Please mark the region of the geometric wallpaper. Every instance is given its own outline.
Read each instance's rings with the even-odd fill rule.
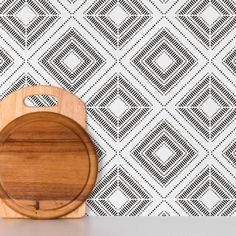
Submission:
[[[87,122],[88,130],[96,146],[99,159],[99,173],[97,183],[87,202],[87,215],[112,216],[236,216],[236,2],[232,0],[73,0],[0,0],[0,99],[22,87],[40,84],[60,87],[80,97],[87,106]],[[56,103],[55,98],[48,96],[32,96],[28,102],[36,106],[47,106]]]

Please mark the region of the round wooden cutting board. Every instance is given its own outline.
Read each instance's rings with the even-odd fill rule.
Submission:
[[[43,219],[57,218],[69,214],[83,204],[92,190],[95,184],[97,175],[97,161],[95,149],[93,143],[85,130],[85,113],[83,104],[78,98],[58,88],[46,86],[34,86],[17,91],[4,99],[0,105],[2,116],[2,125],[0,133],[0,197],[7,206],[19,214],[32,218]],[[25,97],[38,94],[44,94],[56,96],[58,102],[55,107],[27,107],[23,102]],[[81,118],[76,122],[74,119],[77,115]],[[14,110],[14,112],[9,112],[6,110],[7,106],[10,111]]]

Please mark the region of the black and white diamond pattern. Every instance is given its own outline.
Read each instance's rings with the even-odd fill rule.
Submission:
[[[179,208],[175,201],[176,194],[182,189],[182,186],[178,187],[180,183],[182,183],[192,170],[198,169],[198,165],[206,159],[207,151],[198,141],[193,138],[191,134],[186,131],[184,127],[174,119],[170,113],[165,110],[163,110],[155,116],[154,119],[149,120],[147,119],[144,126],[145,127],[128,139],[125,145],[121,149],[120,154],[122,159],[121,164],[128,167],[130,172],[137,171],[140,175],[139,180],[147,190],[153,197],[153,201],[149,209],[147,210],[146,215],[159,215],[161,211],[165,211],[171,215],[183,214]],[[169,207],[163,209],[164,206]]]
[[[188,72],[193,68],[197,61],[193,54],[180,43],[168,29],[163,28],[132,58],[132,63],[158,91],[162,94],[167,94]]]
[[[214,160],[222,166],[229,171],[231,176],[235,179],[236,177],[236,171],[235,173],[236,167],[236,145],[235,130],[235,126],[234,129],[227,135],[222,138],[218,145],[214,148],[212,152],[212,156],[214,157]],[[234,181],[235,180],[231,181],[233,183]]]
[[[105,60],[101,54],[88,42],[86,40],[75,28],[70,28],[49,50],[45,52],[39,60],[40,64],[55,78],[57,82],[70,91],[73,92],[91,78],[91,77],[97,70],[105,64]]]
[[[87,109],[87,129],[95,145],[98,158],[98,181],[87,202],[87,214],[102,216],[236,216],[236,134],[235,130],[236,106],[236,46],[236,4],[234,0],[74,0],[0,0],[0,99],[21,88],[40,84],[57,86],[75,94],[83,100]],[[33,95],[22,101],[28,106],[56,106],[57,98],[47,95]]]
[[[136,127],[139,122],[147,116],[151,109],[151,104],[136,90],[134,88],[122,74],[116,74],[89,100],[87,104],[87,108],[89,115],[103,127],[106,131],[108,135],[114,139],[118,139],[122,140],[130,131]]]
[[[151,202],[151,198],[150,194],[146,192],[138,182],[121,166],[117,166],[110,170],[97,184],[93,192],[90,196],[88,200],[88,205],[91,210],[97,215],[108,216],[135,216],[140,215]]]
[[[98,32],[102,34],[105,39],[115,48],[120,48],[124,46],[128,41],[132,39],[139,30],[150,20],[151,16],[151,12],[141,1],[137,0],[110,0],[106,1],[100,0],[96,0],[90,7],[86,12],[85,16],[88,21]]]
[[[227,0],[201,0],[197,1],[193,0],[187,0],[177,13],[177,16],[180,22],[207,48],[214,48],[218,43],[224,39],[226,35],[234,29],[236,24],[236,6],[235,1]]]
[[[177,201],[180,206],[186,211],[188,215],[197,216],[228,216],[233,214],[235,210],[236,204],[235,204],[236,192],[234,186],[213,166],[208,166],[202,170],[196,178],[187,186],[183,190],[177,197]]]
[[[27,74],[24,73],[16,80],[12,84],[1,96],[2,99],[11,93],[17,90],[25,87],[39,85],[38,81],[35,80],[29,73]],[[57,101],[55,97],[47,95],[33,95],[31,96],[26,98],[25,103],[26,105],[31,106],[39,107],[50,106],[55,106],[57,103]]]
[[[57,9],[49,2],[44,0],[10,0],[6,0],[1,4],[0,11],[0,25],[20,46],[24,48],[28,48],[32,46],[45,32],[45,31],[49,30],[52,25],[57,21],[59,17],[59,13]]]
[[[236,142],[235,140],[231,143],[230,144],[230,145],[225,148],[223,152],[223,156],[235,167],[236,167]]]
[[[7,81],[11,79],[12,75],[23,66],[24,62],[24,58],[23,57],[20,53],[15,50],[14,45],[12,45],[8,39],[3,38],[1,32],[1,27],[0,30],[0,88]],[[6,88],[4,88],[0,93],[0,94],[4,93]]]
[[[5,48],[0,48],[0,75],[4,73],[14,62],[14,59],[3,49]]]
[[[207,74],[192,90],[179,102],[178,106],[178,110],[181,115],[198,131],[199,131],[202,136],[207,139],[215,139],[219,134],[223,132],[226,127],[235,119],[236,113],[236,99],[233,93],[213,74]]]
[[[233,48],[229,53],[224,59],[223,62],[226,67],[228,67],[229,70],[235,75],[236,75],[236,48]]]
[[[192,160],[197,157],[197,152],[191,144],[180,135],[168,121],[162,120],[144,139],[135,146],[131,152],[133,158],[143,166],[143,168],[151,174],[161,186],[167,186],[183,169],[187,167],[188,163]]]

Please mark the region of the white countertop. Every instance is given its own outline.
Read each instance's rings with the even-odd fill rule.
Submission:
[[[164,218],[158,217],[85,217],[85,218],[73,220],[48,220],[44,221],[38,220],[6,220],[0,219],[0,235],[3,236],[72,236],[76,235],[79,236],[139,236],[149,236],[153,235],[158,236],[227,236],[236,236],[236,217],[212,218],[214,217],[200,217],[196,218],[190,217],[168,217]]]

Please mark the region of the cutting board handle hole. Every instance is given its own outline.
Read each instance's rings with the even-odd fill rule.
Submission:
[[[51,95],[39,94],[38,95],[34,95],[28,96],[24,98],[24,102],[25,106],[30,107],[53,107],[57,105],[58,101],[56,97]]]

